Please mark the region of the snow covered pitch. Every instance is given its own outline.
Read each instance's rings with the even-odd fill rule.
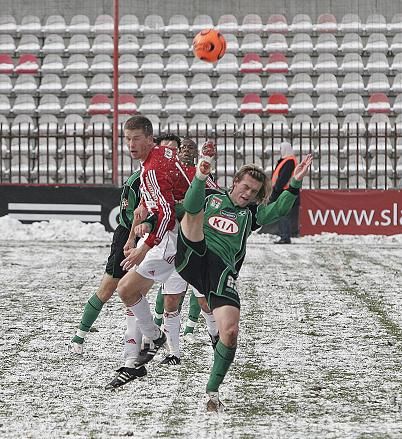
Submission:
[[[68,355],[67,346],[79,321],[83,305],[98,286],[109,250],[110,238],[99,225],[54,222],[24,226],[11,218],[0,218],[1,345],[0,350],[0,437],[9,438],[198,438],[397,438],[402,436],[402,237],[338,237],[331,235],[297,239],[289,246],[271,245],[273,238],[266,235],[255,235],[250,238],[247,257],[238,283],[243,303],[239,346],[234,364],[221,388],[221,398],[227,409],[221,414],[206,414],[204,393],[212,358],[212,352],[203,321],[197,326],[193,343],[182,343],[183,357],[180,367],[159,367],[157,359],[149,365],[147,378],[129,384],[117,392],[106,392],[104,388],[121,364],[122,340],[125,324],[123,306],[117,297],[104,308],[95,326],[99,331],[88,335],[83,359]]]

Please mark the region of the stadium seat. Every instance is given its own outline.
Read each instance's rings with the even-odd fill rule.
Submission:
[[[346,94],[351,93],[364,93],[365,87],[364,88],[364,83],[362,77],[359,73],[347,73],[344,78],[343,82],[340,88],[341,91]]]
[[[261,136],[263,131],[263,123],[261,118],[258,114],[250,113],[244,115],[239,124],[239,132],[248,135],[252,135]]]
[[[166,65],[164,69],[166,73],[170,75],[171,74],[177,73],[184,74],[188,73],[189,69],[189,67],[187,59],[184,55],[180,54],[174,54],[176,55],[171,55],[168,59]]]
[[[16,97],[12,110],[13,114],[34,114],[36,110],[36,106],[34,100],[32,96],[27,94],[18,94]],[[4,98],[4,96],[1,97]]]
[[[367,17],[367,18],[366,22],[363,28],[364,29],[366,33],[370,34],[377,33],[386,33],[387,31],[387,25],[386,20],[384,16],[380,14],[372,14]]]
[[[60,55],[64,54],[65,49],[63,36],[55,34],[50,34],[45,38],[44,43],[41,49],[42,53],[46,55],[47,54],[56,54]]]
[[[337,80],[334,74],[330,73],[324,73],[319,76],[316,83],[315,90],[318,95],[327,94],[332,94],[334,95],[338,93],[338,85]]]
[[[175,135],[183,136],[187,134],[187,124],[185,119],[183,115],[179,114],[172,114],[166,119],[164,124],[162,128],[163,132],[172,133],[177,134]]]
[[[10,94],[13,88],[11,80],[9,76],[5,74],[0,74],[0,93],[3,94]]]
[[[26,114],[19,114],[13,119],[11,126],[11,134],[14,136],[26,136],[35,132],[36,130],[36,126],[31,116]]]
[[[264,46],[261,38],[260,35],[256,34],[246,34],[243,39],[242,43],[240,45],[240,49],[243,54],[250,53],[255,53],[260,54],[264,51]]]
[[[240,73],[246,74],[247,73],[252,73],[261,74],[263,70],[263,66],[260,55],[259,55],[255,53],[247,53],[244,57],[241,63],[240,68]]]
[[[14,16],[8,15],[3,15],[1,16],[0,17],[0,34],[4,34],[11,35],[15,34],[17,31],[17,26],[16,21]]]
[[[338,104],[337,100],[335,96],[331,94],[323,94],[318,97],[317,102],[315,108],[316,112],[320,115],[325,114],[335,114],[335,116],[338,112]]]
[[[394,101],[393,108],[392,106],[392,111],[397,114],[401,114],[402,112],[402,94],[398,94]]]
[[[251,113],[260,114],[264,111],[262,103],[260,96],[256,94],[250,93],[243,97],[240,107],[240,113],[244,114]]]
[[[70,55],[73,54],[77,54],[82,56],[90,53],[90,44],[87,35],[81,34],[74,34],[71,38],[67,47],[66,50]]]
[[[15,68],[15,73],[20,74],[32,74],[34,75],[38,73],[39,69],[39,63],[38,59],[35,55],[31,54],[23,54],[25,55],[21,55]]]
[[[346,54],[341,63],[339,70],[345,74],[350,73],[356,72],[358,73],[362,73],[364,69],[364,66],[360,55],[356,53],[349,53],[347,54]]]
[[[133,74],[125,73],[120,75],[118,83],[118,87],[119,93],[124,94],[136,94],[138,90],[138,86],[136,78]]]
[[[339,31],[346,34],[347,33],[361,33],[363,29],[363,28],[360,17],[356,14],[349,13],[349,14],[344,15],[340,24],[339,25]]]
[[[21,155],[21,157],[16,156],[12,158],[10,168],[5,172],[9,172],[12,177],[16,177],[15,179],[11,178],[11,182],[18,182],[23,181],[24,176],[27,182],[26,176],[30,178],[32,170],[32,159],[27,155]]]
[[[402,72],[402,53],[399,53],[394,56],[390,69],[395,72]]]
[[[239,89],[236,77],[232,74],[222,74],[222,75],[218,77],[216,85],[214,89],[215,92],[219,94],[223,94],[228,93],[237,94]]]
[[[169,19],[169,21],[165,28],[165,31],[167,35],[179,34],[183,34],[185,35],[189,32],[190,28],[188,20],[186,16],[179,14],[175,14],[177,15],[172,15]]]
[[[383,176],[386,175],[390,177],[394,176],[394,169],[392,161],[386,154],[378,154],[373,157],[370,164],[368,171],[369,177]]]
[[[287,41],[285,35],[281,34],[277,34],[273,33],[275,34],[270,34],[267,40],[266,44],[264,48],[265,52],[269,54],[272,53],[281,53],[286,54],[288,50],[288,46]],[[261,51],[257,53],[261,53]]]
[[[397,94],[402,93],[402,75],[401,73],[397,73],[394,78],[392,85],[390,88],[390,91]]]
[[[335,54],[338,52],[338,44],[336,39],[334,35],[330,33],[323,33],[321,34],[320,34],[315,45],[314,50],[319,54],[324,54],[328,53]]]
[[[268,19],[267,23],[264,30],[269,34],[272,33],[281,33],[285,34],[288,33],[289,28],[287,20],[285,16],[281,14],[272,14]]]
[[[389,49],[387,40],[384,34],[380,33],[373,33],[368,36],[367,42],[364,48],[365,51],[369,53],[387,53]]]
[[[388,28],[391,33],[397,33],[402,32],[402,14],[400,13],[398,13],[393,15],[390,23],[388,23]]]
[[[318,16],[317,21],[315,28],[316,32],[321,33],[336,33],[338,29],[337,21],[334,15],[329,13],[325,13]]]
[[[0,34],[0,49],[1,53],[11,53],[15,52],[16,49],[16,45],[13,37],[9,35],[6,35]]]
[[[96,17],[94,25],[92,29],[92,31],[96,34],[113,34],[114,28],[114,20],[112,16],[105,14]]]
[[[182,93],[183,95],[187,93],[188,89],[187,81],[185,76],[183,74],[179,73],[173,73],[173,74],[169,76],[166,82],[165,87],[165,91],[168,95],[171,93]]]
[[[368,130],[369,134],[376,136],[376,139],[379,135],[382,136],[386,136],[391,137],[393,129],[393,126],[387,114],[381,113],[374,113],[371,117],[368,124]],[[374,149],[378,148],[380,143],[384,146],[383,153],[385,149],[385,143],[383,138],[378,138],[374,143],[378,145]],[[392,152],[392,144],[391,147],[388,147],[388,152]],[[370,153],[373,148],[368,148]]]
[[[217,120],[215,127],[216,133],[219,135],[228,136],[232,136],[238,131],[238,127],[236,119],[233,114],[217,113],[220,114],[220,115]]]
[[[182,34],[174,34],[170,36],[168,42],[167,40],[166,50],[169,55],[176,54],[182,54],[186,55],[190,52],[190,47],[186,37]]]
[[[36,55],[39,53],[40,49],[40,45],[38,37],[34,35],[22,35],[22,36],[17,47],[14,51],[18,54],[32,54]]]
[[[92,63],[90,67],[90,72],[95,75],[101,73],[106,73],[111,74],[113,71],[113,62],[110,56],[108,55],[100,54],[102,55],[96,55],[93,59]]]
[[[154,73],[152,74],[156,74],[161,75],[164,69],[164,66],[162,58],[159,54],[150,54],[146,55],[140,67],[140,72],[144,74],[144,75]]]
[[[213,28],[214,24],[212,19],[209,15],[203,14],[199,15],[197,15],[194,19],[193,23],[191,27],[191,31],[193,34],[197,34],[199,32],[204,29]]]
[[[72,183],[78,183],[81,181],[81,177],[83,173],[83,169],[80,157],[76,155],[68,155],[62,159],[58,168],[56,176],[58,182],[63,183],[71,184]]]
[[[30,15],[26,15],[28,16],[24,16],[21,20],[21,24],[18,26],[17,31],[21,34],[28,34],[37,35],[41,34],[42,28],[40,20],[37,16]]]
[[[339,50],[344,53],[357,53],[361,54],[363,50],[363,44],[360,36],[356,33],[347,33],[343,38],[342,42],[340,45]]]
[[[383,73],[373,73],[370,77],[368,81],[366,89],[369,94],[380,92],[383,93],[389,93],[390,89],[390,87],[387,76]]]
[[[156,14],[152,14],[145,17],[143,28],[143,33],[147,36],[150,34],[158,34],[162,35],[164,33],[165,27],[164,21],[162,17]]]
[[[108,114],[110,113],[112,108],[111,103],[109,99],[106,95],[102,94],[97,94],[90,99],[90,102],[88,108],[88,112],[90,115],[99,114]]]
[[[72,17],[70,24],[67,29],[67,32],[71,34],[80,34],[87,35],[89,34],[91,29],[90,22],[89,18],[85,15],[80,14]]]
[[[160,114],[162,110],[162,105],[158,96],[157,95],[153,95],[149,94],[151,95],[146,95],[142,98],[138,107],[138,111],[142,114]]]
[[[4,95],[0,95],[0,114],[3,114],[8,115],[11,110],[11,108],[8,96]]]
[[[373,93],[369,98],[367,109],[368,114],[375,113],[389,113],[391,110],[389,98],[383,93]]]
[[[139,21],[136,15],[130,14],[126,14],[121,17],[119,23],[119,30],[120,34],[124,34],[137,35],[139,34],[141,29],[140,26]]]
[[[113,40],[111,36],[106,34],[98,34],[93,41],[91,48],[91,52],[95,55],[99,54],[103,54],[112,55],[113,53],[114,46],[113,44]]]
[[[118,113],[121,114],[134,114],[137,112],[137,108],[136,101],[133,95],[125,94],[120,94],[118,98]]]
[[[270,114],[287,114],[289,110],[289,106],[287,97],[280,93],[279,93],[271,95],[268,98],[266,109],[264,110]]]
[[[224,14],[219,17],[217,24],[216,29],[222,33],[237,33],[240,29],[237,19],[234,15],[230,14]]]
[[[203,93],[208,93],[206,94],[212,93],[213,89],[212,83],[210,77],[207,75],[203,73],[198,73],[193,76],[193,77],[190,84],[189,90],[192,94]]]
[[[310,35],[303,33],[298,33],[300,34],[295,34],[291,43],[289,46],[290,51],[294,53],[294,54],[301,53],[306,53],[311,55],[313,51],[313,44]]]
[[[42,77],[40,86],[39,86],[38,90],[40,94],[58,94],[62,91],[62,86],[61,81],[59,76],[55,74],[47,74]]]
[[[334,176],[338,176],[342,172],[342,168],[339,163],[338,158],[335,151],[331,151],[329,144],[321,144],[318,149],[319,161],[319,166],[318,175],[326,177],[330,175]]]
[[[240,48],[239,43],[236,36],[232,34],[224,34],[224,37],[226,41],[226,53],[231,53],[236,54],[238,53]]]
[[[363,114],[365,110],[363,99],[361,95],[356,93],[351,93],[346,95],[343,101],[343,103],[340,109],[345,115],[350,113],[354,113]]]
[[[317,74],[332,73],[336,73],[338,70],[338,65],[336,59],[334,55],[329,53],[323,53],[318,55],[314,69]]]
[[[388,73],[389,67],[388,61],[386,55],[382,53],[374,53],[369,56],[365,69],[366,69],[368,73],[372,74],[373,73]]]
[[[336,135],[338,134],[339,126],[338,120],[335,114],[329,114],[321,113],[320,117],[318,118],[317,123],[315,127],[315,132],[319,134],[319,136],[324,135]]]
[[[275,94],[277,93],[281,93],[286,95],[288,92],[288,85],[285,75],[275,73],[270,75],[269,76],[265,85],[264,90],[269,95]]]
[[[93,76],[90,82],[88,90],[90,94],[94,95],[97,94],[110,94],[112,91],[112,81],[109,75],[103,74],[95,74],[97,75]]]
[[[248,14],[244,16],[240,29],[243,34],[252,33],[256,34],[260,34],[263,30],[263,25],[260,14]]]
[[[284,73],[284,74],[288,73],[289,69],[288,62],[287,58],[282,54],[278,53],[272,53],[274,54],[270,54],[268,58],[267,63],[264,69],[267,73],[271,74],[276,73]]]
[[[135,74],[137,73],[139,69],[139,65],[136,56],[131,54],[124,54],[119,57],[118,69],[120,74],[131,73],[131,74]]]
[[[200,58],[194,57],[191,65],[189,69],[189,70],[192,74],[201,73],[212,74],[214,69],[214,65],[212,63],[208,63],[199,59]],[[229,56],[235,56],[232,54],[227,54],[226,57]],[[232,66],[230,70],[234,70],[234,66]],[[226,65],[226,60],[224,63],[225,67]],[[233,62],[233,59],[229,60]],[[237,62],[236,60],[236,64],[237,66]],[[221,59],[219,62],[222,61]]]
[[[214,110],[216,114],[220,115],[224,113],[234,115],[236,115],[238,111],[238,105],[235,96],[234,96],[230,94],[223,94],[218,97],[218,98],[216,102]]]
[[[47,55],[46,55],[44,59],[41,67],[41,71],[42,75],[47,74],[56,74],[61,75],[64,69],[63,61],[59,55],[51,54]]]
[[[145,75],[139,88],[139,91],[143,94],[152,94],[161,95],[163,91],[163,85],[161,77],[158,74],[154,73],[149,73]]]
[[[203,114],[211,114],[213,110],[213,106],[212,101],[209,95],[205,94],[199,94],[194,96],[190,105],[189,110],[191,113],[196,114],[198,113]]]
[[[311,76],[306,74],[307,73],[297,73],[293,78],[292,82],[289,87],[289,93],[293,94],[302,93],[307,93],[312,94],[313,90],[313,84],[311,78]]]
[[[180,94],[173,94],[169,96],[168,97],[164,107],[164,111],[170,115],[175,114],[185,115],[186,114],[188,109],[187,108],[186,100],[184,96]]]
[[[37,89],[37,83],[35,77],[32,75],[25,74],[18,76],[16,81],[15,82],[14,86],[13,91],[16,95],[21,94],[32,94],[36,93]]]
[[[0,52],[0,74],[3,74],[10,75],[13,73],[14,69],[14,63],[10,55],[6,54],[1,54]]]
[[[86,106],[85,98],[81,95],[77,93],[78,94],[72,94],[68,96],[64,104],[63,110],[64,114],[76,114],[78,115],[86,113],[87,109],[87,104]]]
[[[261,79],[261,76],[256,74],[247,74],[242,78],[239,89],[241,93],[246,94],[250,93],[254,93],[261,94],[263,87]]]
[[[41,97],[37,109],[38,114],[59,114],[61,110],[61,107],[60,102],[57,96],[52,94],[46,94]]]
[[[313,112],[314,108],[313,103],[311,98],[308,94],[304,93],[300,93],[295,95],[293,99],[290,107],[290,111],[294,114],[302,114],[300,113],[311,115]]]
[[[66,135],[67,136],[82,135],[84,132],[84,123],[83,119],[80,115],[76,114],[68,114],[64,120],[62,124],[61,122],[59,129],[59,132]]]
[[[390,45],[389,49],[394,55],[402,52],[402,33],[395,34]]]
[[[345,116],[340,130],[345,134],[356,135],[360,136],[364,136],[366,131],[366,126],[361,114],[350,113]]]
[[[52,114],[44,114],[39,117],[38,124],[38,132],[41,134],[50,135],[54,135],[58,133],[59,131],[58,121],[56,116]]]
[[[313,29],[313,25],[311,19],[308,15],[304,14],[296,14],[293,19],[292,23],[290,27],[290,31],[295,34],[300,33],[305,33],[309,34],[312,33]]]
[[[118,46],[120,55],[129,54],[133,55],[137,55],[140,50],[140,45],[136,36],[134,35],[128,34],[124,34],[120,37]]]
[[[112,129],[111,125],[107,116],[98,114],[97,115],[91,116],[90,120],[89,120],[85,130],[85,133],[90,136],[106,136],[112,133]],[[90,146],[89,144],[87,149],[86,147],[86,154],[92,155],[96,153],[93,146],[98,146],[99,144],[92,143]],[[105,150],[104,146],[101,147],[101,152]]]
[[[88,72],[89,68],[88,62],[86,57],[84,55],[78,54],[74,54],[69,57],[66,66],[64,70],[66,74],[70,75],[73,74],[85,74]]]
[[[217,63],[215,68],[216,72],[220,75],[224,73],[228,73],[237,74],[239,69],[239,68],[236,56],[233,54],[225,54]]]
[[[211,134],[212,132],[212,124],[208,115],[200,114],[198,115],[194,115],[189,124],[189,135],[196,136],[206,136]]]
[[[308,54],[302,53],[297,53],[293,58],[290,66],[289,69],[293,74],[302,73],[306,73],[311,74],[313,71],[313,66],[311,58]]]
[[[264,131],[266,135],[272,136],[272,135],[276,136],[280,135],[282,137],[287,135],[289,130],[288,122],[287,121],[286,117],[280,114],[272,114],[267,120],[265,125],[265,129]]]

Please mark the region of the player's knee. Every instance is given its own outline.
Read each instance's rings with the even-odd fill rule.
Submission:
[[[223,328],[223,334],[221,334],[221,338],[224,339],[229,347],[233,347],[237,345],[237,340],[239,332],[239,328],[238,324],[233,324]]]
[[[178,295],[171,295],[168,294],[164,295],[164,307],[165,311],[170,312],[177,311],[180,300],[180,296]]]

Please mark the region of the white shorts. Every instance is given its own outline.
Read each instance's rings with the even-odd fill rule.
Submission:
[[[188,284],[187,283],[179,274],[175,269],[174,271],[169,278],[163,285],[163,287],[162,294],[166,295],[173,294],[179,294],[187,291]]]
[[[174,262],[176,251],[178,227],[177,221],[174,230],[166,232],[161,242],[156,246],[149,250],[144,259],[139,265],[132,268],[132,269],[145,278],[161,282],[166,282],[175,270],[175,266]],[[140,240],[138,247],[143,243]]]

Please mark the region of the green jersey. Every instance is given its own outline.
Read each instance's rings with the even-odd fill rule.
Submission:
[[[271,223],[276,221],[290,211],[297,197],[297,190],[293,193],[287,189],[279,197],[276,201],[266,205],[251,205],[243,208],[233,204],[228,192],[217,193],[206,196],[204,207],[204,231],[207,247],[213,252],[218,255],[237,273],[239,270],[245,255],[246,249],[246,242],[248,237],[252,231],[257,229],[262,225]],[[293,180],[291,186],[295,189],[301,186],[301,182]]]
[[[137,207],[139,203],[140,199],[140,177],[141,171],[139,170],[133,173],[124,183],[121,195],[120,208],[119,223],[124,227],[130,230],[133,222],[134,211]]]

